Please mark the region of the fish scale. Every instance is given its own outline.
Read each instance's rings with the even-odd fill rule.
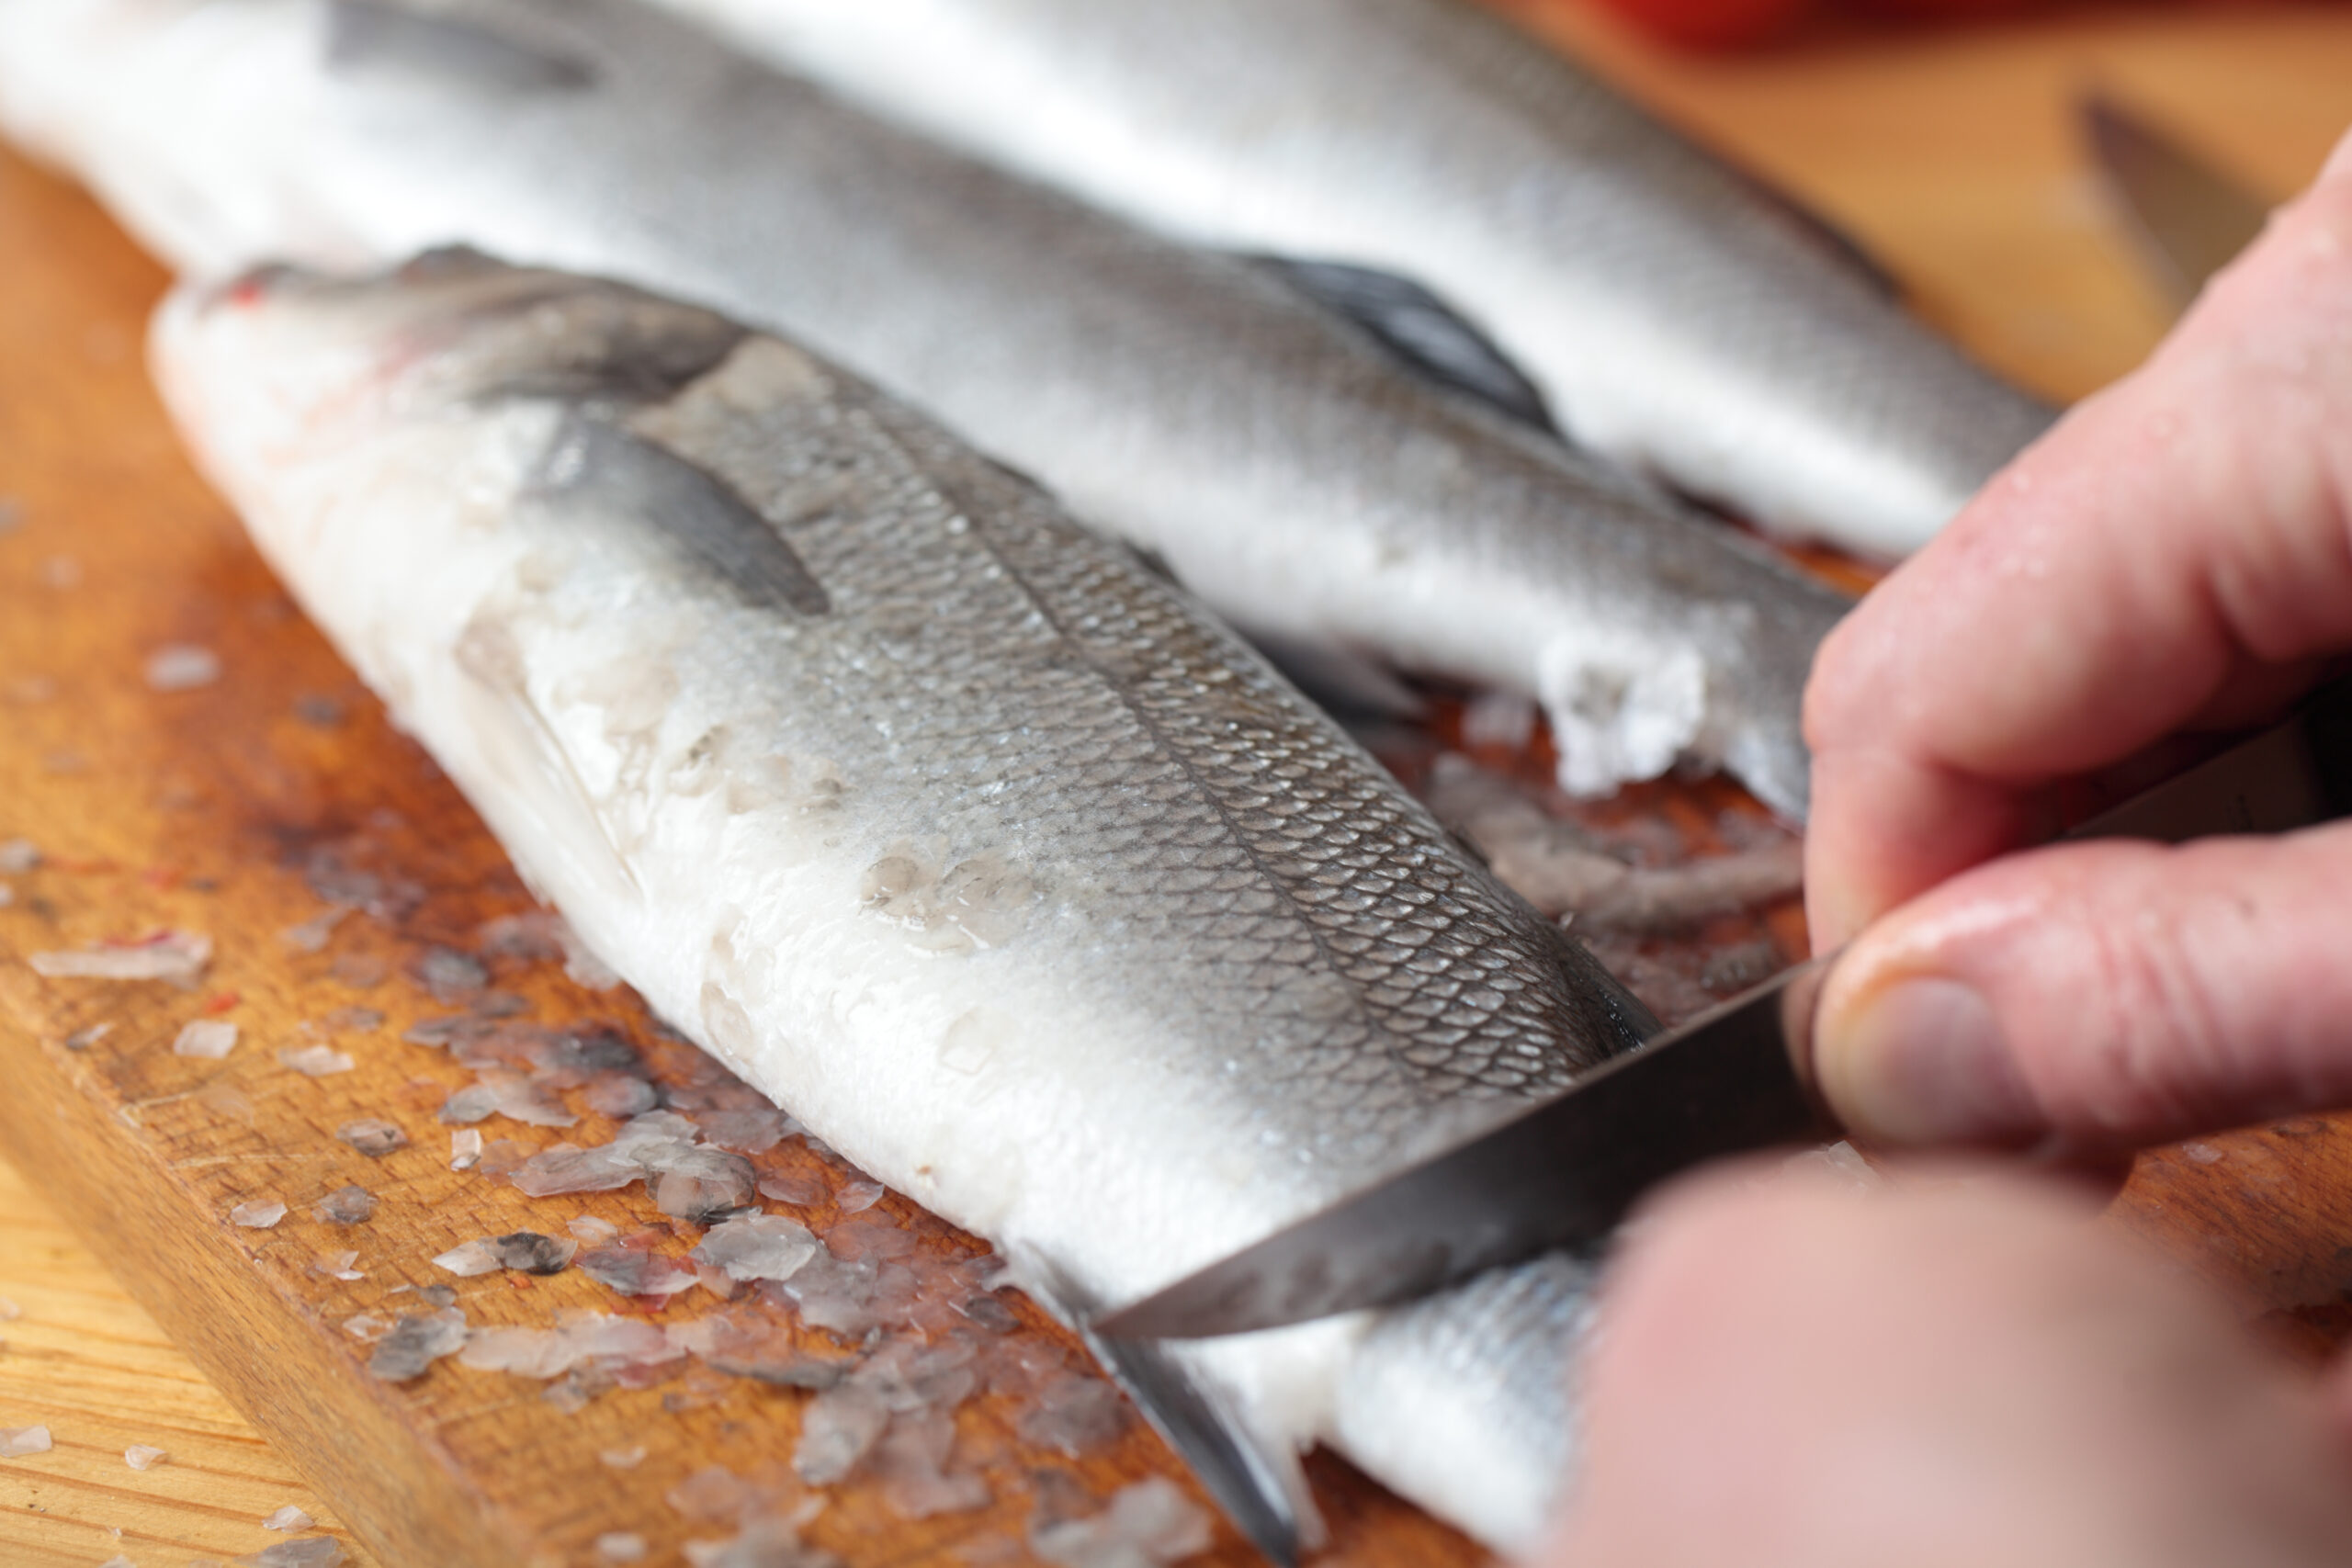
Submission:
[[[443,254],[380,281],[338,284],[279,273],[220,293],[181,292],[158,321],[158,378],[194,449],[300,600],[474,802],[535,887],[660,1011],[865,1170],[989,1238],[1065,1307],[1134,1297],[1505,1115],[1654,1029],[1649,1015],[1578,946],[1496,882],[1334,724],[1169,583],[915,412],[775,338],[725,335],[707,312],[622,288]],[[1390,1484],[1507,1547],[1530,1545],[1564,1476],[1532,1457],[1567,1451],[1564,1387],[1500,1355],[1460,1373],[1461,1345],[1524,1319],[1530,1295],[1571,1316],[1583,1277],[1537,1270],[1517,1292],[1416,1307],[1408,1330],[1344,1319],[1163,1353],[1231,1404],[1229,1428],[1278,1459],[1317,1438],[1338,1440]],[[801,563],[822,599],[739,592],[757,536]],[[598,487],[595,464],[749,501],[684,524],[658,489]],[[1463,1428],[1547,1435],[1518,1454],[1489,1453]],[[626,457],[628,441],[654,442],[694,479]],[[575,485],[544,482],[551,453],[587,466]]]
[[[984,451],[1039,478],[1083,519],[1143,547],[1245,631],[1534,694],[1551,714],[1566,785],[1586,795],[1690,761],[1730,767],[1775,809],[1801,816],[1808,789],[1800,697],[1814,649],[1849,604],[1745,537],[1399,368],[1366,337],[1252,264],[1174,244],[861,114],[809,84],[767,72],[672,17],[622,0],[451,0],[411,9],[381,0],[0,0],[0,120],[90,177],[114,208],[178,265],[201,274],[277,258],[328,267],[387,264],[458,240],[516,260],[615,276],[789,333],[942,418]],[[334,49],[337,17],[400,25]],[[534,49],[569,66],[517,78],[518,56]],[[830,493],[818,485],[796,502],[823,512]]]

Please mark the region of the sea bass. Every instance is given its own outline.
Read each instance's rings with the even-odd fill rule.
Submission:
[[[526,877],[658,1010],[866,1170],[996,1244],[1065,1301],[1132,1298],[1498,1118],[1650,1032],[1656,1021],[1577,945],[1489,877],[1366,754],[1177,589],[917,413],[797,347],[642,292],[456,254],[372,282],[335,283],[279,272],[169,302],[153,336],[158,381],[198,457],[300,601],[480,809]],[[1589,1283],[1583,1265],[1555,1258],[1391,1316],[1329,1322],[1181,1351],[1278,1456],[1329,1439],[1398,1490],[1506,1548],[1532,1545],[1572,1454],[1567,1368]]]
[[[1538,695],[1552,716],[1566,786],[1589,795],[1688,759],[1727,765],[1777,809],[1801,815],[1808,780],[1799,707],[1813,649],[1849,604],[1744,540],[1405,372],[1364,336],[1248,263],[1187,250],[925,142],[730,53],[684,23],[617,0],[451,0],[424,13],[365,0],[0,0],[0,118],[84,173],[133,226],[185,268],[208,274],[269,258],[345,267],[388,265],[439,243],[466,242],[514,259],[613,276],[790,333],[937,414],[989,453],[1042,479],[1082,516],[1146,548],[1244,630],[1294,643],[1378,651],[1397,663]]]
[[[1457,0],[661,0],[898,118],[1194,243],[1398,274],[1439,295],[1515,361],[1573,439],[1778,528],[1884,556],[1914,549],[2051,419],[2049,411],[1976,368],[1910,317],[1850,252],[1741,174],[1703,153],[1589,74]]]

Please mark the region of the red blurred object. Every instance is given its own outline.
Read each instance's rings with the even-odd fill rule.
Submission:
[[[2039,0],[1849,0],[1852,9],[1860,14],[1914,21],[1937,22],[1958,22],[2015,15],[2038,7]]]
[[[1783,38],[1816,11],[1816,0],[1600,0],[1600,4],[1652,38],[1681,49],[1707,51],[1729,51],[1767,44]]]

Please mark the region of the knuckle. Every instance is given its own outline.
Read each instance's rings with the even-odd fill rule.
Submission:
[[[2081,1065],[2052,1089],[2069,1102],[2070,1119],[2117,1131],[2167,1123],[2187,1112],[2225,1048],[2225,1016],[2180,905],[2157,897],[2120,908],[2077,892],[2066,917],[2084,936],[2088,971],[2074,987],[2078,1006],[2066,1010],[2083,1049],[2060,1055]]]

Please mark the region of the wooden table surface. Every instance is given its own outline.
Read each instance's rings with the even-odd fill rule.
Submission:
[[[1959,33],[1856,33],[1762,58],[1698,62],[1652,52],[1596,16],[1550,0],[1508,0],[1502,7],[1600,64],[1665,110],[1798,192],[1867,242],[1913,289],[1919,308],[1994,364],[2053,397],[2077,397],[2136,363],[2164,326],[2160,303],[2115,239],[2073,140],[2067,96],[2088,80],[2148,108],[2263,188],[2283,196],[2307,178],[2352,114],[2352,11],[2238,6],[2084,12]],[[0,1561],[25,1568],[101,1563],[119,1552],[143,1568],[256,1551],[277,1540],[258,1521],[290,1502],[339,1535],[332,1511],[117,1288],[71,1228],[13,1172],[0,1171],[0,1427],[47,1423],[57,1436],[51,1454],[0,1461]],[[16,468],[36,446],[93,507],[135,504],[121,476],[175,461],[155,420],[97,423],[99,404],[28,395],[36,383],[121,380],[136,350],[134,304],[161,280],[68,191],[10,163],[0,170],[0,375],[14,423],[0,423],[0,498],[26,491]],[[2352,1172],[2335,1123],[2312,1120],[2213,1140],[2145,1159],[2118,1214],[2219,1282],[2288,1343],[2316,1352],[2342,1333],[2352,1271]],[[61,758],[44,726],[0,703],[1,840],[51,827],[17,817]],[[1350,1562],[1459,1561],[1458,1541],[1398,1525],[1374,1540],[1341,1531]],[[42,551],[40,566],[0,578],[0,598],[28,592],[72,546],[71,527],[37,515],[18,542]],[[71,660],[74,650],[15,647],[0,624],[0,684],[23,682],[40,655]],[[170,1461],[139,1473],[121,1459],[132,1442],[166,1449]],[[343,1534],[358,1563],[375,1561]]]

